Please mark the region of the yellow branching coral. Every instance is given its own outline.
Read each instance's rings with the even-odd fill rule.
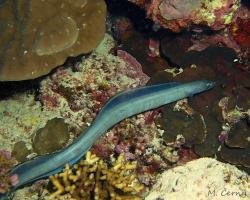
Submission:
[[[50,179],[54,187],[53,193],[49,197],[48,199],[77,199],[91,200],[89,199],[102,200],[108,199],[115,200],[139,200],[142,198],[138,195],[144,188],[144,186],[138,182],[135,174],[136,162],[129,162],[125,160],[124,155],[121,155],[113,162],[111,167],[108,166],[107,163],[95,155],[94,155],[89,152],[86,155],[86,159],[79,162],[81,163],[74,165],[72,169],[67,164],[63,172],[50,177]]]

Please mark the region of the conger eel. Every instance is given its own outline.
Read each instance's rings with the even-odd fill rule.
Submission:
[[[92,123],[72,144],[61,150],[52,154],[36,157],[13,168],[10,173],[11,175],[18,174],[18,184],[11,188],[9,193],[24,185],[49,176],[59,172],[63,169],[66,163],[72,165],[78,161],[92,146],[98,138],[102,135],[109,129],[122,120],[129,117],[142,112],[159,107],[166,104],[179,100],[210,89],[215,86],[215,82],[204,80],[203,80],[186,83],[178,83],[174,82],[142,87],[129,90],[120,93],[111,98],[100,111],[95,119]],[[0,199],[2,200],[7,198],[7,194],[4,194]]]

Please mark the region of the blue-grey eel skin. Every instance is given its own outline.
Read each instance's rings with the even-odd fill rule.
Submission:
[[[13,168],[10,174],[17,174],[19,179],[19,183],[11,189],[10,193],[16,189],[24,185],[49,176],[59,172],[63,169],[66,163],[72,165],[78,161],[90,149],[97,139],[116,124],[122,120],[129,117],[142,112],[159,107],[166,104],[179,100],[210,89],[215,86],[215,82],[204,80],[203,80],[186,83],[178,83],[174,82],[142,87],[129,90],[120,93],[111,98],[98,114],[92,125],[85,130],[73,143],[64,149],[55,153],[43,156],[40,156],[21,164]],[[7,198],[6,194],[0,198],[2,200]]]

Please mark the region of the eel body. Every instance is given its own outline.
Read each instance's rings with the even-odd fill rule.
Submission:
[[[11,174],[17,174],[19,182],[10,190],[12,191],[24,185],[49,176],[59,172],[63,169],[66,163],[72,165],[78,161],[91,147],[99,137],[105,133],[109,129],[122,120],[129,117],[142,112],[159,107],[166,104],[179,100],[210,89],[214,87],[215,83],[211,81],[203,80],[186,83],[166,83],[127,90],[116,95],[109,100],[98,114],[97,116],[90,126],[70,145],[63,150],[47,155],[37,157],[29,161],[23,163],[13,168]]]

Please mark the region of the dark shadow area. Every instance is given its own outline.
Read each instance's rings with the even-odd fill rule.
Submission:
[[[123,16],[128,18],[133,22],[133,26],[134,24],[136,30],[142,32],[147,32],[151,30],[153,25],[153,23],[151,20],[147,19],[144,11],[137,6],[131,3],[126,0],[106,0],[108,11],[109,12],[111,16],[116,16],[118,17]]]
[[[250,1],[248,0],[241,0],[241,3],[249,9],[250,9]]]
[[[106,0],[108,11],[108,13],[112,16],[110,20],[114,19],[113,20],[118,17],[124,17],[130,19],[134,27],[135,31],[142,33],[145,37],[160,38],[167,34],[174,34],[170,31],[162,28],[158,25],[154,24],[154,22],[148,18],[147,17],[145,11],[145,10],[126,0]]]
[[[0,82],[0,100],[3,100],[19,93],[22,93],[30,90],[34,91],[38,91],[37,90],[39,86],[39,83],[41,79],[42,78],[37,78],[39,79],[30,80],[20,81],[16,81]]]

